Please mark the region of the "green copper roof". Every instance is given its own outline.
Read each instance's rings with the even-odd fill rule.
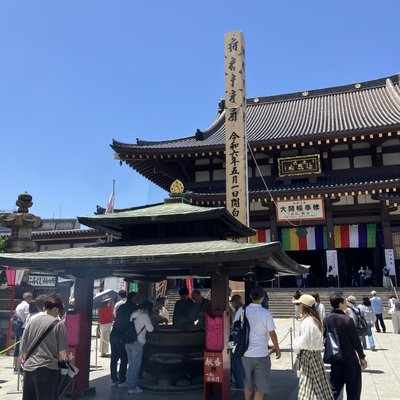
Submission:
[[[224,237],[247,237],[255,234],[254,230],[246,226],[237,220],[223,207],[200,207],[189,204],[181,197],[166,199],[164,204],[139,208],[132,210],[79,218],[80,223],[96,229],[113,232],[122,232],[129,227],[133,227],[137,232],[142,227],[146,225],[153,225],[153,237],[157,237],[157,230],[161,225],[168,224],[187,224],[191,223],[193,228],[193,234],[196,234],[198,224],[212,226],[215,231],[216,225],[220,225],[217,230],[224,233]]]
[[[208,276],[217,269],[224,275],[233,276],[240,276],[253,272],[257,269],[267,269],[279,274],[301,274],[305,269],[287,256],[282,250],[279,242],[254,244],[248,243],[239,243],[229,240],[192,241],[181,238],[172,242],[138,243],[126,243],[118,242],[93,246],[58,250],[43,252],[9,254],[5,253],[0,255],[0,265],[19,268],[24,268],[56,271],[61,272],[91,270],[94,276],[108,273],[117,276],[131,276],[139,278],[144,277],[148,279],[154,277],[179,275],[186,274]]]

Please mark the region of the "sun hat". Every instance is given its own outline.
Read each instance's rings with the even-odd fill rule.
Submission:
[[[291,301],[295,304],[303,304],[309,307],[312,307],[316,302],[315,298],[312,296],[307,294],[303,294],[299,299]]]
[[[352,295],[351,295],[349,296],[348,296],[346,300],[348,304],[353,305],[351,306],[355,306],[357,305],[356,301],[356,297]]]

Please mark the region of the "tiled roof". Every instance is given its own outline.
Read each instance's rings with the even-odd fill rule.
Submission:
[[[134,275],[143,277],[149,274],[156,273],[168,275],[173,271],[188,271],[191,267],[200,268],[196,274],[206,276],[210,274],[210,269],[218,265],[226,268],[232,266],[232,272],[235,267],[249,266],[249,270],[255,267],[272,269],[281,274],[297,274],[302,272],[304,268],[288,257],[282,250],[279,242],[254,244],[246,243],[239,243],[229,240],[197,241],[185,241],[184,237],[178,242],[158,242],[154,240],[150,243],[129,243],[117,241],[110,244],[32,253],[0,254],[0,264],[19,268],[65,270],[80,268],[90,269],[102,274],[101,270],[110,270],[115,275],[119,276]]]
[[[316,183],[299,181],[293,181],[290,185],[286,185],[282,182],[275,182],[268,185],[269,192],[277,196],[282,196],[290,194],[301,194],[321,192],[326,193],[344,191],[357,191],[361,189],[368,189],[374,188],[376,189],[390,187],[398,187],[400,180],[400,172],[390,174],[380,175],[376,174],[356,176],[342,176],[333,178],[323,177],[318,178]],[[211,192],[202,192],[191,193],[190,198],[195,199],[206,197],[214,197],[223,196],[225,199],[225,190],[221,187],[221,191],[215,190]],[[249,190],[249,196],[267,196],[268,193],[266,187],[251,187]]]
[[[351,135],[384,130],[400,130],[400,92],[398,82],[398,75],[391,77],[362,83],[313,91],[253,99],[248,99],[246,118],[248,141],[252,143],[259,143],[281,141],[308,140],[316,138],[329,138],[338,134],[343,135]],[[142,141],[138,139],[136,144],[129,144],[113,141],[112,148],[121,155],[128,153],[151,153],[189,149],[200,150],[209,148],[222,149],[225,139],[225,116],[223,110],[207,130],[186,138],[157,142]]]

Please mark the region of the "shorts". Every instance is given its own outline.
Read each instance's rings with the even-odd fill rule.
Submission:
[[[249,357],[243,356],[242,361],[245,373],[245,377],[244,386],[254,392],[259,392],[267,394],[270,393],[270,380],[271,362],[269,356],[261,357]]]

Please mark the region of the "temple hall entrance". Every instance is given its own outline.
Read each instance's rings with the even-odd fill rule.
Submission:
[[[372,286],[382,286],[382,270],[384,261],[382,251],[380,248],[348,248],[346,249],[338,249],[337,254],[338,254],[339,278],[340,286],[345,287],[350,287],[352,282],[352,275],[356,275],[358,286],[360,283],[358,272],[361,266],[365,269],[367,265],[372,271]]]

